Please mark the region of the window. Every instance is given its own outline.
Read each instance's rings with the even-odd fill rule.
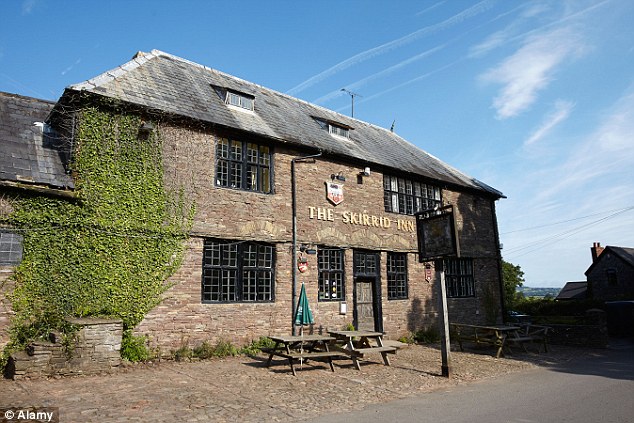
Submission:
[[[460,297],[474,297],[475,295],[473,271],[473,264],[472,259],[447,259],[445,262],[445,279],[446,283],[447,297],[459,298]]]
[[[203,258],[202,299],[203,303],[233,302],[270,302],[274,300],[274,249],[272,245],[250,242],[236,242],[206,239],[204,243]]]
[[[219,186],[265,193],[272,193],[271,157],[272,153],[270,147],[249,142],[223,138],[218,141],[216,153],[216,185]]]
[[[346,138],[349,138],[349,129],[345,127],[340,126],[329,123],[328,126],[329,133],[335,135]]]
[[[614,268],[610,268],[606,270],[607,281],[609,286],[616,286],[618,283],[617,271]]]
[[[4,229],[0,231],[0,265],[18,265],[22,260],[22,251],[23,237],[20,235]]]
[[[338,249],[318,249],[318,297],[319,301],[339,301],[345,299],[344,266],[344,250]]]
[[[254,97],[246,94],[231,91],[227,91],[226,96],[225,103],[230,105],[243,108],[249,110],[254,110]]]
[[[392,253],[388,252],[387,261],[387,281],[388,299],[408,299],[407,274],[407,255],[404,253]]]
[[[384,201],[385,211],[390,212],[412,215],[417,212],[432,209],[436,206],[441,206],[441,193],[438,187],[388,175],[384,175]]]

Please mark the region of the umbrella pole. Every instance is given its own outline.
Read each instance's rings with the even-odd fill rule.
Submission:
[[[302,340],[301,338],[300,347],[300,369],[303,368],[303,331],[304,327],[302,324],[300,327],[300,333]]]

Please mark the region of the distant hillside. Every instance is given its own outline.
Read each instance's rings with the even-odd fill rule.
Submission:
[[[561,289],[562,288],[538,288],[524,287],[520,287],[516,290],[523,293],[525,297],[544,297],[548,295],[553,297],[557,296]]]

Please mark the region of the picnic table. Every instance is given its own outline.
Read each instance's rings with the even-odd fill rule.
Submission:
[[[302,335],[298,336],[292,335],[268,336],[275,342],[275,347],[268,349],[263,349],[270,354],[267,363],[267,367],[270,367],[274,356],[279,356],[288,359],[289,364],[293,374],[296,376],[296,372],[294,362],[298,361],[302,362],[317,358],[324,359],[330,364],[331,371],[335,371],[332,358],[337,356],[341,356],[341,352],[330,350],[329,345],[335,338],[328,336],[315,334],[313,335]]]
[[[348,355],[352,360],[358,371],[360,368],[359,359],[363,359],[366,354],[376,353],[380,353],[386,366],[390,365],[388,354],[394,354],[398,348],[383,345],[382,332],[362,331],[328,331],[329,335],[335,338],[337,343],[341,345],[337,350]]]
[[[508,336],[506,342],[508,344],[520,344],[526,353],[527,352],[526,343],[538,343],[542,344],[544,348],[544,352],[548,352],[548,348],[547,341],[548,333],[551,328],[547,326],[530,324],[520,324],[519,329]],[[537,351],[539,354],[540,348],[538,345]]]
[[[510,337],[517,338],[520,327],[508,325],[491,325],[487,326],[467,324],[457,323],[450,323],[450,326],[454,329],[459,346],[461,351],[464,351],[463,342],[472,342],[478,344],[484,344],[491,345],[497,348],[496,359],[504,355],[505,348],[508,348],[507,341]]]

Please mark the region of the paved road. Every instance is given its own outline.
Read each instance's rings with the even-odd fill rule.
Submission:
[[[629,423],[634,421],[634,343],[621,341],[607,350],[598,350],[588,358],[558,364],[550,368],[542,368],[507,375],[491,380],[455,387],[432,393],[426,393],[402,400],[367,407],[358,412],[326,415],[310,421],[314,423],[333,423],[340,422],[351,423],[372,421],[478,423],[502,422],[535,423],[563,422],[586,423]]]

